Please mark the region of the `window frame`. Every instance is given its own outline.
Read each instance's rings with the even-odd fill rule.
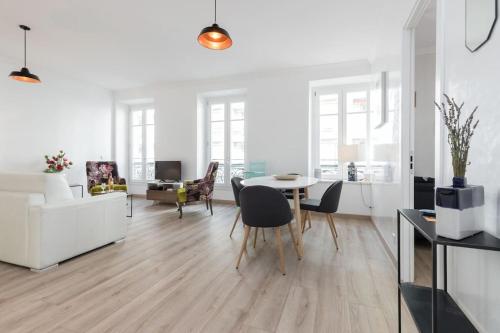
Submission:
[[[314,176],[314,169],[320,168],[320,144],[320,105],[319,100],[321,95],[338,94],[338,129],[337,152],[339,152],[342,145],[346,144],[347,140],[347,93],[361,91],[365,91],[367,95],[366,126],[366,136],[365,147],[366,165],[357,165],[369,170],[370,160],[368,153],[368,148],[370,144],[371,125],[370,127],[371,105],[370,101],[371,95],[371,87],[369,83],[359,83],[357,84],[336,85],[317,87],[311,89],[311,108],[312,112],[311,117],[312,124],[311,129],[311,169],[310,174]],[[345,169],[345,162],[340,161],[337,154],[338,167],[339,171],[337,177],[327,178],[320,178],[320,181],[324,181],[347,180],[347,173]]]
[[[130,183],[137,184],[144,184],[150,181],[152,181],[155,179],[147,179],[147,159],[148,161],[147,152],[147,134],[146,127],[152,125],[154,129],[153,156],[153,163],[155,160],[156,154],[155,150],[156,144],[156,109],[154,104],[143,104],[139,105],[134,105],[129,108],[129,171],[130,169],[129,179]],[[142,179],[133,179],[134,166],[133,145],[133,128],[139,126],[142,128],[142,144],[143,148],[142,151],[141,162],[143,170],[143,175]],[[141,111],[142,115],[140,125],[133,125],[133,118],[132,114],[137,111]],[[146,122],[145,110],[153,110],[154,112],[153,123],[151,124]]]
[[[338,98],[337,129],[337,144],[338,148],[343,140],[343,114],[342,110],[343,100],[342,90],[337,86],[330,86],[326,87],[315,88],[312,92],[312,120],[313,124],[312,131],[312,159],[313,161],[312,166],[313,170],[312,174],[314,174],[314,169],[320,168],[320,149],[321,145],[320,138],[320,121],[321,117],[320,112],[320,106],[319,99],[321,95],[337,94]],[[339,177],[342,178],[342,169],[339,165]],[[319,180],[334,180],[338,178],[322,178]],[[338,160],[338,154],[337,156],[337,162]]]
[[[211,126],[212,122],[211,117],[211,105],[218,104],[224,104],[224,168],[223,183],[215,183],[215,187],[230,187],[231,171],[231,110],[230,108],[231,104],[240,102],[244,103],[243,130],[244,148],[243,166],[245,166],[247,161],[247,120],[248,104],[246,99],[246,95],[231,95],[227,96],[220,96],[208,98],[206,99],[205,110],[205,157],[206,165],[211,162]]]

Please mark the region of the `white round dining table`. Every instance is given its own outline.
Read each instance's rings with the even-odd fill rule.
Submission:
[[[308,188],[318,182],[317,178],[300,176],[295,180],[278,180],[271,176],[265,176],[263,177],[256,177],[243,180],[241,185],[248,186],[253,186],[257,185],[266,186],[281,190],[293,190],[294,211],[297,237],[296,238],[301,258],[304,254],[304,250],[302,236],[302,226],[300,206],[299,189],[304,188],[304,192],[305,198],[308,198]]]

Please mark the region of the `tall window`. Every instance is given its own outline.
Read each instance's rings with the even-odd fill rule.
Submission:
[[[349,91],[345,92],[345,115],[346,113],[345,122],[345,144],[366,144],[368,127],[368,90],[356,90],[354,91]]]
[[[319,132],[319,166],[322,170],[322,174],[327,178],[340,178],[340,174],[338,156],[339,134],[339,123],[339,109],[340,97],[338,93],[335,92],[318,95]]]
[[[210,99],[208,102],[208,113],[207,118],[208,122],[207,139],[208,146],[207,153],[208,161],[215,161],[219,162],[219,169],[216,180],[217,184],[229,184],[232,177],[237,176],[241,176],[243,172],[245,161],[245,100],[241,97],[233,97]]]
[[[321,169],[322,179],[340,179],[347,178],[347,173],[342,169],[342,164],[351,161],[340,161],[339,154],[341,145],[360,145],[359,151],[364,150],[367,143],[369,127],[369,85],[355,85],[351,86],[325,87],[313,90],[313,103],[312,160],[313,169]],[[362,173],[367,162],[362,160],[364,155],[360,153],[356,164]]]
[[[150,106],[148,107],[136,107],[131,109],[130,116],[131,131],[130,132],[130,145],[131,149],[130,153],[131,159],[131,175],[132,181],[141,182],[141,181],[154,180],[154,161],[155,129],[155,110]]]

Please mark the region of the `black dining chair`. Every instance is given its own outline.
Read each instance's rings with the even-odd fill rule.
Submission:
[[[231,183],[234,196],[235,203],[237,207],[237,214],[230,233],[230,237],[231,239],[232,235],[241,213],[240,206],[240,201],[239,197],[240,191],[245,187],[240,182],[244,179],[239,177],[238,177],[234,177],[231,179]]]
[[[238,177],[234,177],[231,179],[231,183],[235,201],[237,208],[237,214],[230,233],[230,238],[231,238],[241,213],[240,207],[240,203],[239,194],[240,192],[244,187],[241,182],[243,181],[243,178]],[[256,247],[256,243],[258,231],[258,228],[256,228],[255,233],[253,245],[254,249]],[[263,228],[262,230],[262,234],[264,242],[265,240],[265,233]]]
[[[342,189],[343,181],[336,181],[327,188],[320,200],[316,199],[307,199],[301,200],[300,209],[307,212],[316,212],[325,214],[337,249],[339,249],[337,239],[338,235],[335,224],[334,219],[332,214],[337,212],[338,207]],[[304,232],[305,226],[305,221],[306,220],[302,219],[302,232]]]
[[[278,253],[280,261],[280,271],[285,276],[285,262],[280,227],[287,225],[291,234],[293,244],[300,260],[300,256],[295,237],[290,223],[293,218],[288,201],[285,197],[279,190],[265,186],[250,186],[243,188],[240,192],[240,202],[241,214],[245,229],[244,238],[236,265],[236,270],[239,267],[242,256],[246,251],[247,242],[250,234],[251,228],[273,228],[275,233]]]

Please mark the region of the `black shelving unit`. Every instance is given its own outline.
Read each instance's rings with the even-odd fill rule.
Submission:
[[[496,251],[500,251],[500,240],[485,232],[481,232],[461,240],[454,240],[436,235],[435,223],[427,221],[418,210],[408,209],[398,210],[397,219],[398,275],[398,328],[401,333],[401,296],[405,299],[406,303],[419,332],[445,333],[478,332],[452,298],[447,291],[447,247],[451,246]],[[401,283],[400,248],[400,233],[401,215],[431,243],[432,251],[432,288],[421,286],[411,283]],[[437,289],[437,245],[443,246],[444,259],[443,264],[444,280],[443,289]]]

